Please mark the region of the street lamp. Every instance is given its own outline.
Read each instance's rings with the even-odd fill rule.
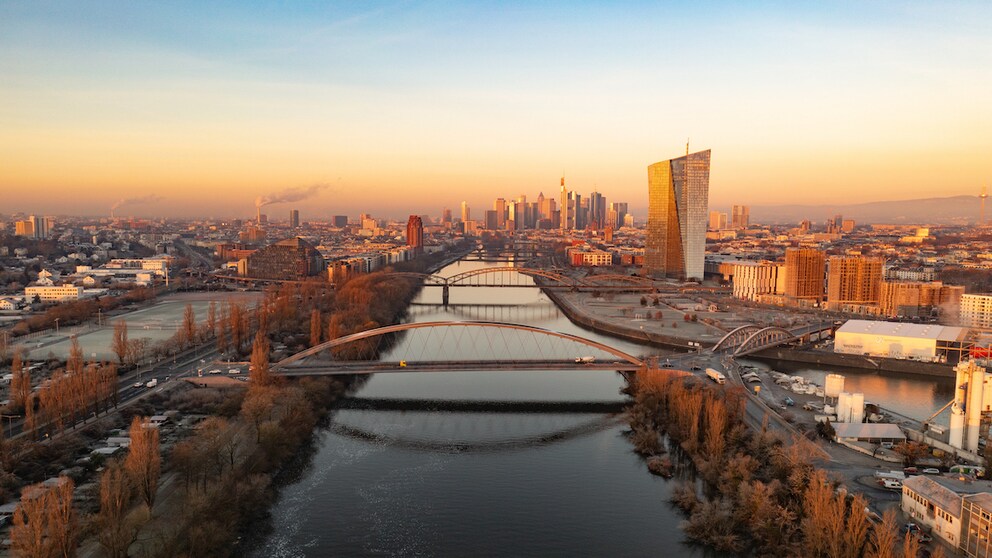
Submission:
[[[59,333],[59,322],[60,318],[55,318],[54,320],[57,334]]]

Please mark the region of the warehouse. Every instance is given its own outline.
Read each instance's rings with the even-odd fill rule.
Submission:
[[[968,329],[959,327],[951,327],[932,324],[916,324],[896,322],[856,320],[849,320],[835,332],[834,353],[857,354],[867,356],[917,360],[929,362],[940,362],[957,363],[960,359],[962,351],[966,350]]]

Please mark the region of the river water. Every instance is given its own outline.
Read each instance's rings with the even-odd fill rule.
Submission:
[[[674,483],[651,475],[624,436],[626,426],[614,415],[583,412],[526,413],[501,411],[497,404],[481,412],[411,411],[340,409],[332,415],[329,426],[316,433],[316,450],[292,484],[282,488],[272,511],[271,530],[252,552],[254,557],[380,556],[615,556],[715,556],[714,552],[685,543],[678,525],[684,517],[667,502]],[[614,372],[573,370],[530,372],[430,372],[377,374],[354,395],[359,398],[397,398],[430,401],[621,401],[622,378]],[[581,329],[570,322],[538,289],[484,288],[451,288],[449,308],[440,307],[441,289],[425,288],[411,306],[409,322],[481,320],[526,324],[589,338],[638,356],[659,351]],[[848,387],[863,386],[868,398],[916,415],[936,405],[943,391],[932,382],[872,376],[866,380],[851,378]],[[385,359],[425,359],[423,351],[451,344],[452,340],[419,336],[410,331]],[[507,264],[461,261],[438,272],[446,276],[474,269]],[[822,374],[816,370],[801,370],[802,375]],[[871,394],[885,392],[897,395],[880,397]]]

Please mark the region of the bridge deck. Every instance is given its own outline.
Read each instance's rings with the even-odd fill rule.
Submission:
[[[273,370],[272,374],[289,377],[304,376],[368,374],[381,373],[435,372],[458,371],[525,371],[570,370],[625,371],[636,371],[643,368],[626,361],[599,361],[591,363],[580,363],[558,360],[505,360],[501,361],[430,361],[408,362],[403,365],[399,362],[359,361],[350,361],[296,364]]]

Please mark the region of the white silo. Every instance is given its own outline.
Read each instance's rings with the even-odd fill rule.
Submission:
[[[840,392],[838,397],[837,412],[837,422],[842,423],[846,423],[850,422],[851,416],[851,394],[847,392]]]
[[[840,393],[844,391],[844,387],[845,377],[838,374],[828,374],[825,379],[824,390],[824,396],[832,398],[837,398]]]
[[[850,402],[850,422],[855,423],[862,423],[864,419],[865,404],[864,403],[864,393],[855,393],[851,395]]]

